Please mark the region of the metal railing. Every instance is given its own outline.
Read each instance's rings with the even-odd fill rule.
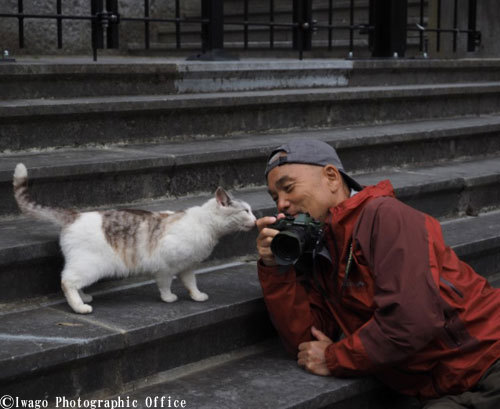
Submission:
[[[360,3],[353,0],[343,0],[348,6],[348,22],[343,24],[333,22],[338,2],[329,0],[327,8],[319,15],[313,8],[313,0],[293,0],[288,11],[292,17],[290,22],[277,21],[276,0],[269,0],[268,19],[257,21],[251,19],[250,0],[242,0],[242,18],[228,18],[224,13],[224,0],[200,0],[200,15],[195,17],[181,17],[181,5],[179,0],[172,1],[174,8],[174,15],[170,17],[152,17],[150,1],[144,0],[143,17],[129,17],[119,14],[119,0],[91,0],[90,14],[86,15],[62,14],[62,0],[55,0],[57,11],[53,14],[25,13],[23,0],[18,0],[17,10],[10,13],[0,13],[0,20],[4,18],[17,19],[19,48],[25,48],[25,20],[30,19],[56,20],[57,30],[57,49],[63,49],[63,22],[69,20],[86,20],[91,22],[90,38],[95,62],[99,48],[119,48],[119,26],[124,22],[132,22],[144,25],[144,47],[147,51],[151,46],[151,24],[155,23],[175,25],[175,49],[182,49],[182,26],[187,23],[195,23],[200,25],[201,50],[200,59],[221,59],[228,58],[224,50],[224,32],[227,27],[241,27],[242,49],[249,49],[250,27],[262,27],[269,31],[268,49],[275,49],[275,37],[277,29],[292,31],[292,48],[298,52],[298,56],[302,60],[304,52],[312,49],[314,34],[324,30],[327,34],[327,49],[332,50],[336,32],[343,31],[349,33],[346,54],[349,59],[354,56],[355,33],[368,36],[368,44],[372,57],[403,57],[405,53],[408,33],[416,32],[419,39],[419,48],[425,57],[427,53],[429,32],[436,36],[436,50],[440,52],[444,34],[452,34],[452,51],[457,52],[458,36],[467,35],[467,51],[474,51],[481,40],[476,21],[477,0],[468,0],[467,28],[459,27],[459,13],[458,0],[439,0],[435,1],[437,19],[435,27],[429,27],[426,21],[428,10],[428,0],[411,1],[413,7],[417,2],[419,8],[418,23],[408,25],[407,20],[408,0],[369,0],[369,18],[363,17],[365,21],[355,18]],[[453,27],[442,27],[442,5],[444,1],[453,2]]]

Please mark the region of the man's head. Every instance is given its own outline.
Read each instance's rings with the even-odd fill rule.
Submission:
[[[323,221],[328,213],[328,209],[337,205],[344,200],[349,197],[351,188],[361,191],[362,187],[345,173],[341,162],[334,148],[324,142],[313,139],[300,139],[292,141],[277,148],[270,154],[266,169],[266,174],[269,192],[277,204],[278,211],[294,215],[303,212],[309,213],[313,217]]]

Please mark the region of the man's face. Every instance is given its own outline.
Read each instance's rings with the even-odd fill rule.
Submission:
[[[332,166],[325,167],[301,164],[288,164],[276,167],[269,172],[267,179],[269,192],[276,204],[279,212],[285,213],[295,216],[299,213],[308,213],[317,220],[324,221],[328,213],[329,208],[335,206],[347,197],[344,191],[343,193],[341,178],[337,170]],[[332,176],[332,172],[337,174]]]

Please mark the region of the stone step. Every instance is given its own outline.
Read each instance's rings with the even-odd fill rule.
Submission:
[[[80,57],[62,58],[50,57],[31,59],[27,57],[19,58],[15,64],[0,64],[0,82],[3,100],[42,98],[46,99],[109,96],[114,95],[155,95],[299,88],[386,85],[451,83],[456,82],[487,82],[500,81],[500,60],[492,60],[305,60],[301,61],[285,59],[261,60],[255,59],[242,61],[205,63],[172,58],[100,57],[97,64],[89,58]]]
[[[468,161],[455,161],[438,165],[410,168],[393,169],[356,175],[356,179],[363,184],[370,185],[387,178],[392,181],[399,199],[440,219],[445,220],[465,215],[476,215],[489,210],[499,209],[500,201],[500,161],[498,156],[487,159]],[[47,223],[34,221],[21,217],[0,222],[0,284],[4,289],[0,294],[0,301],[8,302],[31,297],[42,296],[59,291],[59,278],[63,263],[58,244],[58,230]],[[479,220],[485,220],[481,229],[460,243],[459,256],[481,267],[480,272],[485,275],[496,274],[499,257],[498,214],[491,217],[466,219],[463,231],[469,235],[469,222],[480,226]],[[209,261],[216,262],[233,258],[255,258],[255,239],[257,233],[255,229],[250,232],[229,236],[221,240]],[[253,188],[235,192],[237,197],[250,203],[257,217],[275,213],[275,207],[265,188]],[[151,210],[178,210],[202,203],[210,196],[194,196],[125,206]],[[449,238],[452,242],[459,232],[455,231]],[[482,237],[475,245],[475,237]]]
[[[0,81],[4,99],[66,98],[88,96],[92,97],[111,95],[156,95],[237,91],[265,89],[324,87],[347,86],[348,74],[353,68],[353,62],[337,61],[260,60],[208,63],[171,58],[102,57],[97,64],[86,58],[57,58],[51,57],[39,60],[22,58],[15,64],[0,64]]]
[[[208,367],[195,368],[186,373],[182,371],[171,371],[163,375],[167,380],[158,380],[156,384],[144,386],[119,395],[122,399],[126,396],[140,408],[150,407],[156,401],[159,406],[163,400],[164,407],[179,405],[184,401],[187,408],[199,408],[296,409],[327,408],[337,409],[358,408],[383,409],[418,409],[422,405],[414,398],[406,397],[391,391],[373,378],[344,379],[311,375],[301,369],[293,358],[284,353],[282,346],[274,346],[261,351],[257,350],[249,356],[222,357],[221,361],[202,363]],[[106,399],[118,401],[119,397],[115,395]]]
[[[170,197],[178,197],[204,192],[213,192],[219,184],[230,189],[245,186],[258,186],[264,183],[263,171],[268,153],[272,148],[296,137],[312,137],[326,141],[338,150],[346,169],[356,173],[373,171],[383,168],[428,165],[437,162],[462,158],[474,159],[500,153],[500,116],[475,117],[400,123],[395,124],[290,132],[283,134],[249,135],[217,140],[192,141],[188,143],[162,143],[142,145],[95,147],[83,149],[62,149],[39,152],[23,152],[0,155],[0,196],[4,198],[0,203],[0,217],[11,216],[19,213],[12,194],[12,174],[17,163],[22,162],[28,167],[31,184],[30,192],[35,200],[46,205],[84,208],[104,206]],[[479,169],[483,169],[484,165],[479,164]]]
[[[93,315],[85,316],[72,313],[64,300],[59,300],[0,313],[0,337],[2,344],[0,355],[0,392],[28,399],[52,399],[57,396],[73,397],[103,390],[109,393],[118,392],[132,382],[183,365],[260,342],[274,336],[262,298],[254,264],[242,264],[198,276],[199,286],[210,295],[210,299],[202,303],[193,302],[176,281],[173,288],[179,295],[179,301],[169,304],[161,302],[155,283],[143,282],[97,293],[93,303],[96,307]]]
[[[14,309],[5,308],[0,311],[0,337],[2,341],[0,387],[2,393],[29,399],[85,396],[108,396],[119,393],[142,399],[162,389],[181,399],[206,396],[206,376],[212,377],[210,390],[217,398],[250,399],[257,386],[268,403],[276,398],[277,394],[262,393],[266,385],[278,385],[283,380],[282,371],[291,369],[290,376],[301,382],[296,384],[287,380],[286,384],[324,391],[320,394],[329,404],[336,405],[347,399],[351,404],[374,393],[377,401],[387,391],[371,379],[345,380],[331,380],[326,390],[316,382],[323,382],[297,369],[295,362],[284,355],[279,347],[254,348],[251,354],[240,349],[275,337],[268,319],[255,270],[255,263],[251,262],[221,266],[198,276],[200,287],[212,296],[206,303],[196,303],[188,299],[187,293],[177,282],[173,285],[181,300],[169,305],[161,302],[155,285],[150,281],[115,286],[93,292],[95,310],[91,316],[73,315],[63,300],[55,299],[46,302],[18,304]],[[473,218],[469,217],[443,223],[444,238],[463,257],[471,247],[477,246],[474,251],[483,255],[488,243],[496,243],[492,252],[497,258],[494,268],[498,268],[500,212],[496,211]],[[304,401],[315,405],[303,407],[325,407],[316,392],[302,390]],[[221,354],[237,357],[224,363],[217,359],[199,363],[190,369],[188,365]],[[244,373],[246,381],[244,389],[251,395],[239,396],[240,389],[235,389]],[[230,394],[217,394],[220,384],[230,389]],[[170,371],[177,368],[174,373],[183,375],[179,383]],[[211,372],[195,371],[205,366]],[[269,375],[274,381],[266,380]]]
[[[0,102],[0,151],[65,146],[77,146],[126,142],[131,143],[219,138],[231,135],[257,133],[295,129],[325,128],[335,126],[346,126],[474,115],[492,114],[500,111],[500,82],[439,84],[274,90],[175,95],[126,96],[84,98],[12,100]]]
[[[387,85],[420,84],[458,83],[462,82],[467,83],[486,81],[493,82],[499,80],[498,60],[475,59],[455,60],[411,59],[400,59],[374,60],[353,60],[353,68],[347,85],[352,86]]]

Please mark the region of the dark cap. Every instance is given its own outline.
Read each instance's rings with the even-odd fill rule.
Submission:
[[[362,190],[362,186],[357,182],[345,173],[342,163],[335,149],[325,142],[314,139],[295,139],[274,149],[269,156],[265,172],[266,179],[269,172],[276,167],[288,164],[304,164],[320,166],[332,165],[336,167],[343,177],[347,185],[351,188],[358,191]],[[283,151],[286,155],[276,155]]]

